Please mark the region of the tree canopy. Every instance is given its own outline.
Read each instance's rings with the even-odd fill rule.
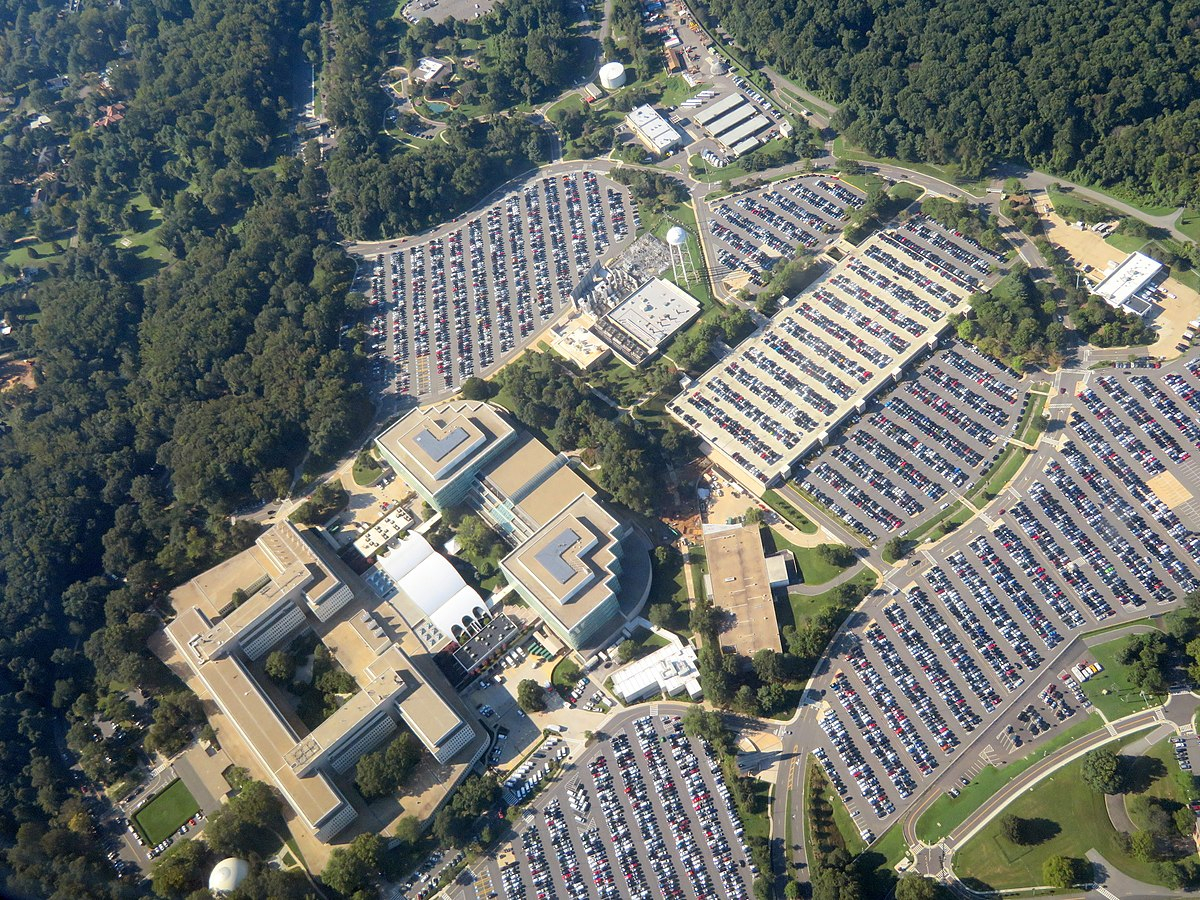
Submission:
[[[709,0],[692,5],[702,19],[715,17],[738,41],[748,62],[764,59],[841,106],[836,120],[850,140],[876,155],[958,164],[965,175],[977,175],[991,160],[1022,159],[1050,171],[1136,192],[1173,205],[1194,204],[1200,196],[1200,157],[1194,151],[1196,121],[1200,121],[1200,45],[1194,34],[1200,2],[1107,4],[1101,0],[986,0],[982,2],[919,0],[913,2],[820,0],[804,4],[789,0]]]

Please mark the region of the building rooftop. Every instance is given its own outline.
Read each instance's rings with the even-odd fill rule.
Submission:
[[[446,557],[434,550],[423,535],[412,532],[391,551],[379,557],[377,565],[409,600],[422,617],[428,619],[445,637],[452,637],[455,628],[462,628],[464,618],[471,619],[486,608],[485,602],[474,588],[470,587]]]
[[[671,643],[654,651],[646,657],[628,664],[615,671],[612,676],[612,690],[626,702],[639,699],[654,689],[669,697],[685,689],[694,697],[699,696],[698,669],[696,651],[690,646]]]
[[[253,606],[268,612],[261,597],[273,591],[269,604],[293,603],[301,613],[313,613],[311,584],[340,586],[359,599],[368,595],[346,565],[306,539],[290,525],[281,524],[268,531],[255,546],[172,592],[177,615],[166,628],[167,635],[290,803],[314,832],[333,814],[346,815],[347,801],[320,768],[302,776],[308,762],[335,745],[384,704],[395,701],[397,712],[430,748],[438,746],[465,721],[454,705],[458,702],[441,672],[422,670],[400,647],[399,623],[390,622],[387,614],[363,608],[361,603],[347,603],[325,624],[305,614],[304,619],[315,630],[341,666],[354,678],[360,689],[314,730],[307,733],[289,709],[281,708],[249,669],[241,651],[215,655],[208,646],[213,634],[237,634],[229,621],[245,617],[244,609]],[[261,571],[292,572],[298,566],[306,571],[314,566],[324,573],[310,582],[304,596],[278,590],[273,580],[223,620],[215,622],[203,610],[207,591],[241,584]],[[278,641],[290,640],[299,624],[280,634]]]
[[[498,440],[514,433],[514,429],[503,414],[485,402],[452,401],[432,407],[414,409],[377,437],[378,445],[401,462],[429,493],[434,493],[452,480]]]
[[[722,648],[748,656],[763,648],[783,652],[760,531],[758,527],[740,527],[705,535],[704,542],[714,604],[733,616],[733,626],[719,636]]]
[[[289,803],[311,828],[316,828],[321,821],[344,804],[345,799],[328,777],[319,772],[305,777],[297,776],[283,758],[299,741],[299,736],[269,698],[241,660],[235,656],[201,660],[192,652],[189,662],[228,717],[233,721],[262,766],[270,773]],[[177,647],[188,648],[193,636],[208,629],[209,622],[197,608],[183,608],[166,630]]]
[[[616,520],[588,493],[581,493],[559,513],[505,558],[504,564],[568,629],[581,621],[597,604],[609,597],[608,574],[615,559],[613,532],[617,526]]]
[[[705,128],[711,136],[719,140],[723,139],[723,135],[740,125],[739,124],[752,118],[757,112],[756,108],[749,104],[744,104],[738,106],[716,119],[709,122]]]
[[[496,459],[490,462],[485,471],[481,473],[488,483],[507,497],[515,497],[539,474],[559,461],[559,456],[527,432],[522,432],[515,442]]]
[[[232,604],[234,591],[240,590],[249,596],[205,631],[201,645],[211,654],[222,647],[244,629],[287,598],[290,592],[302,588],[307,605],[315,612],[322,598],[341,584],[340,580],[291,523],[283,521],[259,537],[254,546],[223,563],[201,574],[175,591],[177,601],[194,604],[210,619],[215,619]]]
[[[633,109],[627,116],[627,120],[631,127],[648,143],[660,152],[667,150],[676,145],[680,139],[679,133],[661,114],[648,105],[642,105]]]
[[[820,440],[927,349],[948,326],[951,315],[968,311],[971,291],[935,265],[911,258],[890,232],[879,232],[853,250],[796,298],[785,300],[768,325],[756,332],[696,380],[669,404],[668,411],[699,436],[724,469],[755,494],[790,472],[795,463],[820,444]],[[872,322],[870,331],[859,323]]]
[[[722,135],[718,138],[722,143],[731,148],[745,140],[769,128],[771,122],[765,115],[757,114]]]
[[[621,303],[607,314],[607,318],[649,351],[656,350],[695,317],[701,310],[700,302],[684,290],[671,282],[658,278],[652,278],[643,284]]]
[[[1132,253],[1091,290],[1112,306],[1119,308],[1128,308],[1140,315],[1148,311],[1150,305],[1143,300],[1139,302],[1135,295],[1156,277],[1163,267],[1161,263],[1139,252]]]
[[[695,123],[704,126],[737,107],[748,103],[740,93],[734,93],[721,98],[706,108],[695,114],[692,118]]]

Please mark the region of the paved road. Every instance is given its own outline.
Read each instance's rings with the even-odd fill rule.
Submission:
[[[918,870],[935,877],[942,876],[958,881],[953,871],[953,852],[964,845],[1024,792],[1059,770],[1092,750],[1158,724],[1168,726],[1154,730],[1155,736],[1161,731],[1163,736],[1185,725],[1190,727],[1192,719],[1200,705],[1200,698],[1190,693],[1172,694],[1165,705],[1130,715],[1071,743],[1044,758],[1017,776],[972,813],[936,847],[924,848],[917,856]],[[915,846],[915,832],[910,839],[910,846]]]

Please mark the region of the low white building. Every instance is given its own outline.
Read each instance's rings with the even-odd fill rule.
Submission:
[[[1139,252],[1133,252],[1112,271],[1106,274],[1102,281],[1093,288],[1092,292],[1103,299],[1108,305],[1140,316],[1146,315],[1152,309],[1152,302],[1145,296],[1141,295],[1142,291],[1153,282],[1162,269],[1161,263]]]
[[[702,698],[696,652],[690,645],[671,643],[638,660],[621,667],[612,675],[612,687],[615,694],[627,705],[658,693],[664,696],[676,696],[685,691],[691,699],[696,700]]]
[[[653,153],[663,154],[679,145],[681,141],[680,133],[658,112],[647,104],[634,108],[626,117],[626,122],[645,147]]]

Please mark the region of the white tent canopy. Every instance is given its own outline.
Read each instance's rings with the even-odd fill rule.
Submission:
[[[455,628],[461,629],[486,609],[486,604],[475,589],[469,586],[450,562],[433,548],[423,535],[412,533],[391,551],[379,557],[377,565],[413,603],[436,628],[447,636],[455,635]]]

